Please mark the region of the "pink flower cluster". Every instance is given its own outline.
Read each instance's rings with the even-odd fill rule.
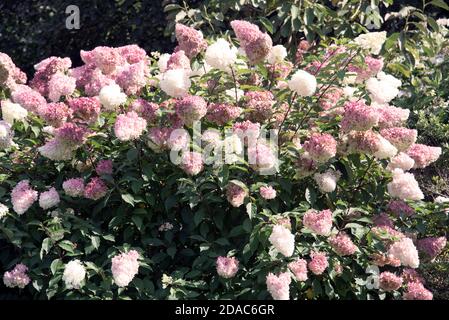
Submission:
[[[244,203],[244,199],[248,196],[248,191],[234,183],[229,183],[226,189],[226,194],[228,202],[234,207],[239,207]]]
[[[133,279],[138,272],[139,266],[139,262],[138,260],[140,256],[138,252],[134,250],[132,250],[126,253],[121,253],[117,255],[112,258],[112,265],[111,269],[114,280],[118,287],[126,287]]]
[[[72,110],[63,102],[57,102],[55,103],[50,103],[42,105],[37,111],[40,117],[44,119],[49,125],[55,127],[59,127],[63,125],[72,114]]]
[[[201,52],[207,48],[207,42],[203,39],[203,35],[198,31],[192,28],[179,23],[175,24],[175,32],[176,38],[178,42],[178,49],[183,50],[190,59],[195,57]]]
[[[62,186],[65,192],[68,196],[75,197],[80,197],[84,195],[84,180],[81,178],[74,178],[64,181]]]
[[[221,126],[224,125],[230,121],[235,119],[239,117],[243,110],[239,107],[231,104],[219,103],[210,103],[207,108],[207,112],[206,119],[209,121]]]
[[[336,155],[337,147],[337,142],[330,134],[314,133],[310,137],[303,145],[304,150],[307,151],[310,156],[313,160],[318,162],[323,163],[327,161]]]
[[[250,62],[255,64],[264,60],[270,52],[272,45],[272,41],[270,37],[266,33],[262,33],[257,26],[246,21],[240,20],[235,20],[231,22],[231,26],[235,33]]]
[[[304,214],[303,221],[304,226],[309,229],[313,232],[319,235],[327,236],[330,232],[332,227],[332,211],[328,210],[317,211],[313,209],[311,209]]]
[[[299,281],[305,281],[308,279],[307,270],[307,261],[304,259],[298,259],[294,261],[289,263],[288,266],[290,270],[293,274],[296,280]]]
[[[16,213],[20,215],[24,214],[32,205],[38,198],[38,192],[32,189],[29,183],[29,180],[22,180],[14,187],[11,193],[11,201],[13,205],[13,208]]]
[[[385,291],[394,291],[399,289],[402,285],[403,281],[402,277],[398,276],[393,273],[387,271],[380,273],[379,280],[379,287]]]
[[[344,113],[343,118],[341,122],[341,128],[344,132],[348,132],[352,130],[365,131],[370,129],[378,124],[379,119],[379,115],[376,109],[372,107],[367,106],[363,101],[357,101],[355,102],[346,102],[344,109]]]
[[[442,151],[440,147],[434,147],[428,146],[421,144],[413,144],[407,151],[407,153],[415,162],[414,168],[424,168],[438,159]]]
[[[137,98],[139,99],[134,100],[130,106],[130,109],[135,112],[141,117],[145,119],[148,123],[152,123],[157,117],[157,112],[159,109],[159,105],[155,103],[152,102],[148,102],[148,101],[141,98]]]
[[[203,161],[202,154],[197,152],[184,152],[181,158],[181,168],[189,175],[193,176],[199,174],[203,169]]]
[[[433,298],[433,294],[428,290],[427,290],[421,282],[411,282],[407,284],[407,290],[403,295],[403,299],[406,300],[432,300]]]
[[[95,169],[97,174],[100,175],[111,175],[113,172],[113,164],[112,160],[100,160],[97,165]]]
[[[417,137],[417,130],[400,127],[395,127],[391,128],[383,129],[380,132],[382,136],[395,146],[399,151],[405,151],[409,149],[416,141]]]
[[[291,282],[291,278],[289,272],[284,272],[277,275],[273,274],[274,273],[269,273],[266,278],[266,283],[268,292],[270,293],[274,300],[289,300],[289,287]]]
[[[122,141],[136,140],[140,137],[146,128],[147,124],[146,120],[138,116],[137,112],[131,111],[125,114],[121,114],[118,116],[114,126],[114,132],[117,138]]]
[[[175,107],[178,116],[186,125],[191,126],[194,122],[198,121],[206,115],[207,111],[207,104],[205,100],[200,96],[196,96],[188,95],[181,99],[176,102]]]
[[[28,269],[24,264],[20,263],[15,266],[13,270],[5,272],[3,277],[3,281],[6,287],[12,288],[17,287],[22,289],[27,285],[28,285],[31,280],[29,276],[27,274]]]
[[[224,278],[228,279],[234,277],[235,275],[238,271],[239,265],[239,261],[234,257],[227,257],[221,256],[217,258],[216,262],[216,266],[218,275]]]
[[[269,200],[274,199],[276,196],[276,190],[271,186],[261,186],[259,192],[260,190],[260,194],[264,199]]]
[[[335,236],[330,237],[328,241],[337,254],[341,256],[346,256],[354,254],[356,252],[357,248],[350,238],[347,234],[343,232],[340,232]]]
[[[15,88],[17,84],[21,84],[26,83],[27,78],[25,73],[20,70],[14,63],[10,57],[7,54],[0,52],[0,87],[7,88],[11,90]]]
[[[85,186],[84,191],[84,197],[88,199],[97,200],[105,196],[106,195],[108,190],[107,186],[101,178],[97,177],[93,177],[87,185]]]
[[[329,265],[327,255],[323,252],[313,252],[310,254],[311,258],[311,259],[308,264],[308,267],[311,272],[316,275],[320,275],[324,273],[324,272],[328,267]]]
[[[98,95],[102,87],[112,84],[115,82],[128,94],[137,94],[148,82],[147,78],[150,76],[148,57],[145,51],[136,45],[129,45],[115,48],[102,46],[97,47],[90,51],[81,51],[81,57],[85,65],[70,70],[69,74],[75,78],[77,87],[83,90],[87,95],[92,96]]]
[[[76,98],[68,99],[68,104],[73,114],[74,121],[78,121],[85,122],[89,124],[92,124],[96,122],[99,116],[100,112],[101,105],[99,100],[95,97],[80,97]]]
[[[249,91],[244,94],[247,107],[250,111],[248,116],[250,120],[257,122],[262,122],[270,118],[273,112],[273,106],[275,102],[273,94],[269,91]]]
[[[417,242],[417,248],[425,257],[426,258],[431,261],[435,259],[443,250],[446,247],[447,241],[446,237],[442,236],[443,237],[431,237],[420,239]]]

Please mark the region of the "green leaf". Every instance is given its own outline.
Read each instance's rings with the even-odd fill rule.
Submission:
[[[134,197],[130,194],[122,194],[121,197],[124,201],[132,206],[134,206],[135,201]]]
[[[141,231],[143,223],[143,219],[139,216],[135,215],[134,214],[131,218],[133,222],[136,226],[139,231]]]
[[[135,149],[130,149],[127,153],[127,159],[132,162],[137,159],[138,155],[138,150],[134,148]]]
[[[71,253],[74,253],[74,248],[75,248],[74,244],[70,241],[68,240],[64,240],[60,242],[57,245],[64,250]]]
[[[61,260],[60,259],[57,259],[53,260],[50,266],[50,269],[53,275],[57,272],[57,271],[63,264]]]
[[[431,5],[442,8],[449,11],[449,5],[447,4],[442,0],[434,0],[430,2]]]
[[[268,19],[264,17],[260,17],[259,20],[267,31],[271,34],[273,34],[274,28],[272,24]]]
[[[98,249],[100,245],[100,237],[98,236],[91,236],[90,239],[91,237],[92,246],[96,249]]]

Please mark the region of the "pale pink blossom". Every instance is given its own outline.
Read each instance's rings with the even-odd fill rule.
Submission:
[[[307,261],[304,259],[298,259],[294,261],[289,263],[288,266],[290,270],[293,274],[297,282],[298,281],[305,281],[308,279],[307,270]]]
[[[330,232],[332,227],[332,212],[329,210],[325,210],[319,211],[311,209],[304,214],[303,221],[304,226],[309,229],[313,232],[319,235],[327,236]]]
[[[269,273],[266,278],[266,283],[268,292],[269,292],[274,300],[289,300],[289,286],[291,282],[291,278],[289,272],[284,272],[277,275],[273,274],[274,273]]]
[[[221,256],[217,258],[216,262],[216,266],[218,275],[226,279],[233,278],[238,271],[239,267],[239,261],[234,257],[227,257]]]
[[[323,252],[313,252],[309,255],[311,256],[311,261],[309,261],[308,266],[309,270],[316,275],[322,275],[329,265],[327,255]]]
[[[22,180],[15,186],[11,192],[11,203],[12,201],[14,211],[19,215],[24,214],[32,205],[38,198],[38,192],[32,189],[29,183],[29,180]]]
[[[126,287],[133,279],[138,272],[139,266],[139,254],[136,250],[132,250],[126,253],[121,253],[117,255],[112,258],[112,265],[111,269],[114,281],[119,287]]]

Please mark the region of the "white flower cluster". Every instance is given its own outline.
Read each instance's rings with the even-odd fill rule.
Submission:
[[[269,238],[270,243],[273,245],[275,249],[283,255],[289,257],[293,255],[295,244],[295,238],[293,234],[288,229],[281,225],[275,225]]]
[[[237,54],[238,50],[223,38],[220,38],[214,43],[210,45],[207,49],[205,53],[205,59],[208,65],[212,67],[226,72],[230,72],[232,65],[234,65],[237,59]]]
[[[359,35],[358,37],[354,39],[354,42],[360,46],[362,48],[367,50],[371,53],[376,55],[379,54],[385,41],[386,41],[386,35],[387,35],[386,31],[381,31],[383,32],[372,32],[364,34]]]
[[[303,70],[298,70],[291,78],[288,82],[289,88],[296,93],[301,96],[311,96],[316,92],[317,82],[315,76],[310,74]]]
[[[375,102],[380,104],[384,104],[389,102],[395,98],[399,93],[399,88],[402,84],[400,80],[391,75],[386,74],[380,71],[376,78],[371,78],[366,81],[366,89],[369,91],[371,99]]]
[[[69,262],[65,267],[62,278],[65,283],[66,287],[69,289],[79,289],[81,288],[86,275],[86,271],[84,266],[80,261],[76,259]]]

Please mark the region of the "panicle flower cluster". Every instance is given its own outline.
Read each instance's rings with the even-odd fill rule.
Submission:
[[[145,119],[148,123],[152,123],[157,117],[157,112],[159,109],[159,105],[155,103],[151,102],[148,101],[141,98],[137,98],[139,99],[134,100],[130,106],[131,111],[132,111],[136,112],[139,116]]]
[[[117,255],[112,258],[112,265],[111,269],[114,280],[118,287],[126,287],[133,279],[138,272],[139,266],[139,262],[138,260],[140,256],[138,252],[134,250],[130,250],[129,252],[125,253],[121,253]]]
[[[400,151],[405,151],[409,149],[416,141],[417,137],[417,130],[400,127],[394,127],[388,128],[380,130],[381,135],[396,147]]]
[[[298,281],[305,281],[308,279],[307,270],[307,261],[304,259],[298,259],[294,261],[293,261],[288,264],[288,266],[290,270],[293,274],[297,282]]]
[[[147,126],[147,122],[144,118],[139,117],[137,113],[133,111],[130,111],[125,114],[120,114],[117,119],[114,125],[114,132],[116,136],[120,141],[124,141],[135,140],[139,138],[145,130]]]
[[[18,85],[11,94],[11,98],[13,102],[17,103],[30,112],[37,113],[40,108],[47,103],[44,97],[38,92],[25,85]]]
[[[304,143],[303,147],[305,151],[307,151],[309,155],[313,160],[318,162],[323,163],[327,161],[335,156],[337,151],[337,143],[335,139],[330,134],[322,133],[313,133],[308,140]]]
[[[407,171],[413,168],[415,161],[409,156],[405,153],[401,152],[397,154],[397,155],[390,159],[390,161],[387,167],[388,171],[393,171],[396,169],[400,169],[404,171]]]
[[[49,191],[43,192],[41,193],[39,197],[39,206],[43,209],[45,210],[54,207],[58,206],[59,202],[60,202],[60,198],[58,193],[54,187],[53,187],[48,190]]]
[[[26,83],[27,78],[25,73],[20,70],[14,63],[10,57],[5,53],[0,52],[0,88],[6,88],[12,90],[18,85],[16,84],[22,84]]]
[[[15,186],[11,192],[11,203],[12,201],[14,211],[19,215],[24,214],[32,205],[38,198],[38,192],[32,189],[29,183],[29,180],[22,180]]]
[[[75,259],[66,264],[63,274],[62,278],[65,284],[68,289],[79,289],[81,288],[86,275],[86,270],[83,264],[77,259]]]
[[[181,158],[181,168],[189,175],[193,176],[199,174],[203,169],[203,161],[202,154],[197,152],[184,152]]]
[[[413,216],[415,213],[414,209],[408,205],[405,201],[401,200],[392,200],[388,203],[387,210],[391,213],[397,217],[402,216],[400,215],[407,217]]]
[[[248,114],[250,120],[256,122],[262,122],[270,118],[272,114],[273,110],[273,106],[275,102],[273,94],[269,91],[249,91],[244,94],[247,108],[250,110],[249,116]]]
[[[248,147],[248,162],[251,168],[257,171],[264,172],[268,170],[272,170],[276,169],[277,164],[277,160],[275,152],[273,147],[265,141],[261,139]]]
[[[239,117],[243,110],[239,107],[231,104],[221,103],[212,103],[207,106],[207,112],[206,119],[211,122],[215,123],[222,126],[230,121],[234,120]]]
[[[19,104],[11,102],[9,99],[5,99],[7,100],[0,100],[2,118],[3,120],[11,125],[13,125],[15,120],[16,121],[21,121],[25,120],[28,115],[28,111]]]
[[[84,195],[84,180],[81,178],[73,178],[65,181],[64,181],[62,186],[64,190],[64,191],[68,196],[75,197],[80,197]]]
[[[200,120],[206,115],[207,111],[207,104],[205,100],[200,96],[196,96],[188,95],[181,99],[176,102],[175,107],[176,112],[178,116],[186,125],[191,126],[195,122]]]
[[[394,242],[388,250],[388,254],[392,255],[395,258],[399,260],[403,266],[407,266],[413,268],[417,268],[419,265],[419,259],[418,252],[413,242],[410,238],[404,237],[398,241]]]
[[[332,226],[332,212],[328,209],[320,211],[315,210],[311,209],[304,214],[303,221],[304,226],[309,229],[316,234],[324,236],[328,236],[331,230]]]
[[[239,267],[239,261],[234,257],[227,257],[221,256],[216,259],[216,266],[218,275],[222,277],[227,279],[232,278],[235,276],[238,271]]]
[[[271,186],[261,186],[259,192],[260,190],[260,194],[264,199],[269,200],[276,198],[276,190]]]
[[[190,59],[195,57],[201,52],[207,48],[207,42],[203,38],[202,33],[192,28],[179,23],[175,24],[175,32],[176,38],[178,42],[178,49],[183,50]]]
[[[205,59],[206,63],[212,67],[228,73],[233,73],[233,66],[237,60],[237,49],[224,39],[220,38],[208,47],[205,53]]]
[[[281,225],[277,224],[273,226],[272,232],[269,238],[270,242],[276,250],[286,257],[292,256],[295,246],[295,236],[285,227]]]
[[[74,120],[89,123],[87,124],[92,124],[96,122],[98,118],[100,113],[101,105],[99,99],[95,97],[79,97],[77,98],[73,98],[68,100],[68,104],[73,114]]]
[[[326,253],[322,252],[313,252],[311,254],[310,253],[311,259],[308,264],[308,267],[311,272],[316,275],[322,275],[329,265],[328,260]]]
[[[245,189],[234,183],[229,183],[227,187],[226,188],[226,194],[228,202],[234,207],[239,207],[243,204],[245,199],[248,195],[248,191]]]
[[[266,278],[266,283],[268,292],[269,292],[274,300],[289,300],[289,288],[291,281],[291,275],[287,272],[277,274],[269,273]]]
[[[329,193],[335,191],[336,187],[337,187],[337,183],[341,176],[341,172],[330,169],[329,168],[326,172],[322,173],[315,173],[314,175],[314,179],[316,182],[320,190],[324,193]]]
[[[0,120],[0,148],[5,149],[10,147],[14,144],[13,139],[14,132],[11,130],[12,126],[7,122],[2,120]]]
[[[343,118],[341,122],[341,128],[344,132],[348,132],[354,130],[361,131],[365,131],[370,129],[378,124],[379,118],[379,114],[375,108],[367,106],[364,101],[348,101],[344,106],[344,113]]]
[[[24,264],[20,263],[15,266],[13,270],[4,272],[3,281],[6,287],[12,288],[17,287],[22,289],[27,285],[28,285],[31,280],[29,276],[27,274],[28,268]]]
[[[432,300],[433,298],[433,294],[428,290],[427,290],[421,282],[409,282],[407,285],[407,290],[403,295],[403,299],[406,300]]]
[[[387,184],[388,193],[393,197],[402,200],[420,200],[424,198],[424,195],[421,190],[417,181],[412,173],[404,172],[398,168],[393,171],[393,180]]]
[[[342,256],[346,256],[354,254],[356,252],[357,248],[348,235],[344,232],[339,232],[338,234],[329,238],[329,242],[332,247],[338,255]]]
[[[393,291],[397,290],[402,286],[403,280],[401,276],[397,276],[396,274],[386,271],[380,274],[379,279],[379,287],[385,291]]]
[[[97,165],[95,169],[97,174],[100,175],[111,175],[113,172],[113,164],[112,160],[100,160]]]
[[[414,168],[424,168],[434,162],[441,156],[442,150],[440,147],[434,147],[428,146],[421,144],[413,144],[407,151],[408,156],[410,156],[414,161]]]
[[[431,237],[420,239],[417,242],[417,249],[424,255],[426,259],[431,261],[435,259],[443,250],[446,247],[447,241],[446,237],[442,236],[443,237]]]
[[[231,21],[231,26],[240,42],[241,47],[244,49],[246,55],[251,63],[256,64],[264,60],[269,54],[272,48],[272,39],[266,33],[262,33],[257,26],[246,21],[240,20]]]
[[[84,197],[88,199],[97,200],[105,196],[108,190],[107,186],[100,177],[93,177],[87,185],[85,186],[84,191]]]

